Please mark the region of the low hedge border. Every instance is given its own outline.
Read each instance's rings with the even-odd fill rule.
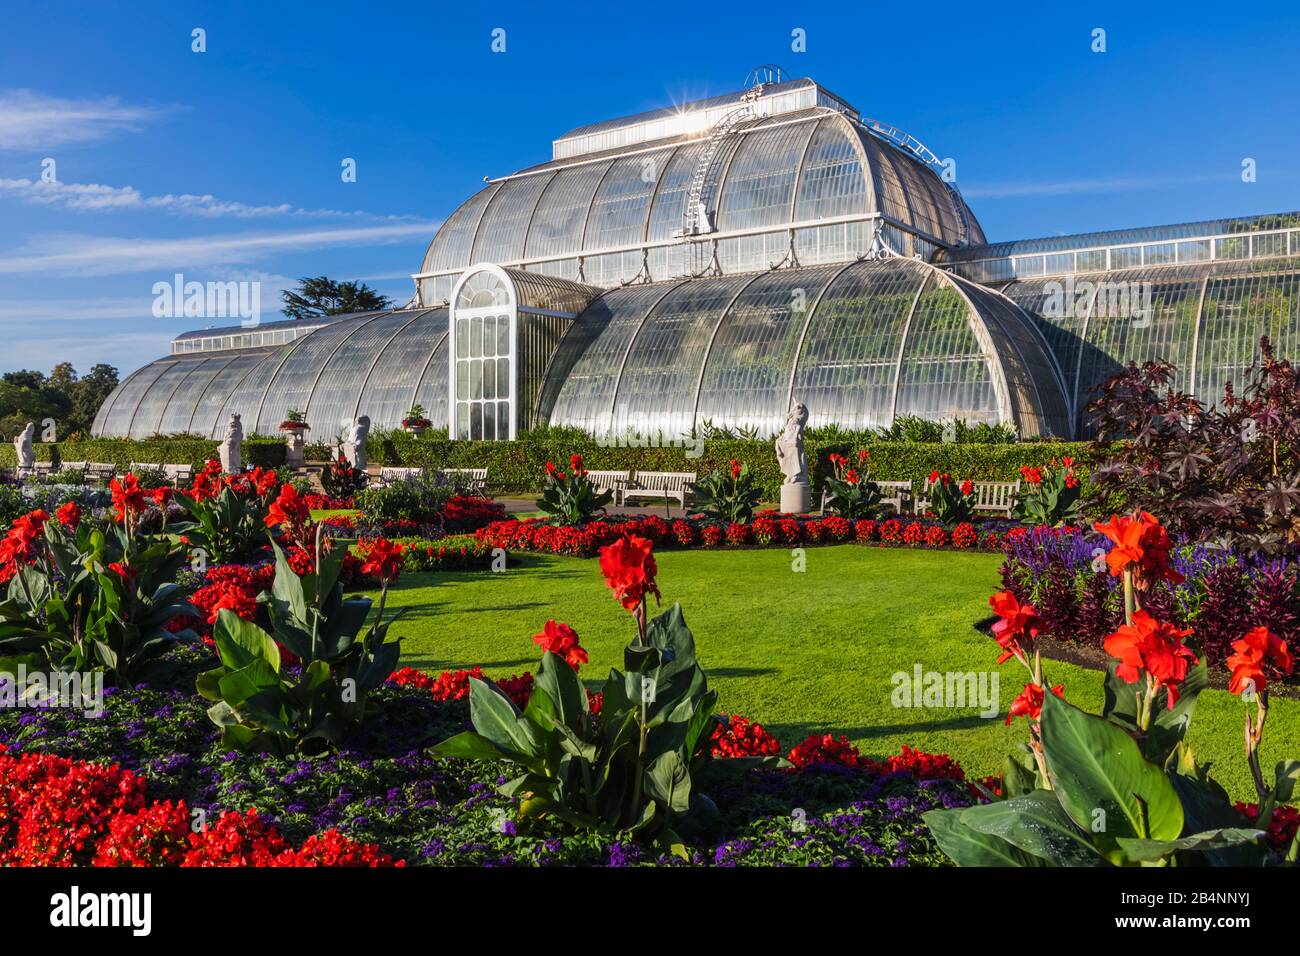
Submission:
[[[764,500],[776,500],[783,480],[770,441],[725,440],[705,442],[701,457],[687,457],[688,448],[608,447],[595,442],[538,440],[503,442],[455,442],[444,439],[415,438],[398,434],[373,439],[368,449],[372,461],[391,466],[442,468],[487,467],[490,490],[509,493],[540,493],[546,461],[566,465],[571,454],[580,453],[588,470],[636,470],[708,473],[716,469],[725,471],[732,458],[746,462],[755,476]],[[934,470],[973,480],[1014,480],[1019,478],[1021,466],[1031,466],[1068,456],[1075,458],[1077,470],[1087,473],[1089,458],[1087,442],[1031,442],[1001,445],[942,443],[878,442],[865,445],[871,453],[871,477],[877,480],[913,480],[918,486]],[[828,458],[831,453],[850,455],[858,449],[841,442],[807,442],[805,446],[816,493],[833,470]]]
[[[34,443],[33,448],[37,461],[58,464],[64,461],[91,461],[109,463],[124,470],[132,461],[173,464],[189,464],[199,469],[209,460],[217,458],[218,441],[199,437],[148,439],[100,438],[47,443]],[[286,445],[281,439],[253,437],[244,439],[242,447],[243,462],[248,466],[279,467],[285,464]],[[4,443],[0,448],[0,466],[14,468],[17,462],[16,453],[12,443]]]

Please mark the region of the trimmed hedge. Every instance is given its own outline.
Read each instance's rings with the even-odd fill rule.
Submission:
[[[199,469],[207,460],[217,458],[218,440],[195,437],[148,439],[101,438],[48,443],[34,443],[33,448],[37,461],[90,461],[110,463],[124,469],[133,461],[172,464],[190,464]],[[276,468],[284,464],[286,447],[283,440],[253,437],[245,439],[241,447],[245,464]],[[0,466],[13,468],[18,460],[11,441],[0,446]]]
[[[567,469],[570,454],[581,453],[588,470],[639,470],[707,473],[715,469],[725,470],[731,458],[745,461],[753,471],[765,500],[776,500],[783,480],[770,441],[725,440],[705,442],[702,457],[688,458],[686,448],[602,447],[593,440],[531,440],[508,442],[456,442],[395,434],[377,437],[367,447],[372,462],[393,466],[445,468],[487,467],[492,491],[538,493],[547,460]],[[1087,443],[1070,442],[1031,442],[999,445],[942,443],[878,442],[866,444],[871,453],[871,476],[878,480],[913,480],[919,484],[935,469],[964,480],[1016,480],[1022,465],[1038,465],[1066,456],[1073,456],[1083,472],[1087,470]],[[815,491],[832,469],[827,456],[832,452],[851,455],[858,449],[842,443],[805,442]]]

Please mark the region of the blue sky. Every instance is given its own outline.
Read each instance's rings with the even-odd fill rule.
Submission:
[[[5,2],[0,47],[0,371],[108,361],[125,373],[166,351],[170,337],[203,321],[152,317],[153,285],[182,272],[189,281],[261,281],[264,318],[276,318],[278,290],[304,274],[356,278],[404,301],[436,224],[490,176],[549,159],[551,139],[573,126],[741,88],[751,67],[771,61],[795,76],[812,76],[867,114],[907,129],[957,166],[958,182],[992,241],[1300,208],[1300,157],[1295,50],[1300,47],[1300,13],[1290,4],[1119,4],[1045,11],[1042,4],[705,4],[167,3]],[[349,156],[357,163],[357,182],[342,182],[339,164]],[[56,189],[39,184],[45,159],[55,160]],[[1241,182],[1242,159],[1256,160],[1257,182]],[[206,30],[207,52],[191,52],[194,28]],[[506,52],[491,52],[493,29],[506,30]],[[1095,28],[1106,30],[1106,53],[1090,50]],[[806,52],[790,49],[794,29],[806,31]]]

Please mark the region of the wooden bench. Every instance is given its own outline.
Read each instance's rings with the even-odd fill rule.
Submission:
[[[991,481],[974,481],[972,494],[975,500],[971,509],[977,512],[995,513],[1010,517],[1013,509],[1015,498],[1021,487],[1021,480],[1007,482]],[[924,496],[917,501],[917,513],[922,514],[929,509],[929,497],[933,484],[927,477],[924,487]],[[961,481],[954,480],[959,486]]]
[[[87,461],[63,461],[60,465],[60,471],[71,471],[80,472],[84,478],[87,465]]]
[[[382,487],[403,482],[419,477],[422,473],[423,469],[416,467],[381,467],[376,487]]]
[[[162,470],[162,463],[153,463],[130,461],[128,470],[133,473],[141,470],[158,471]]]
[[[901,515],[905,513],[905,505],[910,505],[912,501],[912,481],[879,481],[873,480],[881,493],[880,504],[892,506],[897,514]],[[824,514],[830,495],[829,490],[823,490],[820,507],[820,512]]]
[[[173,484],[178,486],[184,482],[189,482],[193,477],[193,466],[190,464],[162,464],[162,470],[167,477]]]
[[[614,505],[617,506],[623,503],[624,497],[631,482],[631,471],[603,470],[601,471],[588,471],[587,476],[598,494],[607,491],[612,492]]]
[[[488,472],[488,468],[450,468],[440,470],[441,474],[458,489],[486,498],[485,490]]]
[[[684,512],[688,495],[692,493],[697,480],[697,473],[651,472],[637,471],[625,491],[623,496],[625,504],[629,499],[646,497],[663,499],[667,510],[669,500],[677,499]]]
[[[112,479],[116,473],[116,466],[111,463],[97,462],[92,462],[86,463],[86,476],[88,480],[107,481]]]
[[[31,468],[15,467],[15,473],[18,478],[44,478],[56,473],[52,462],[44,461],[37,461]]]

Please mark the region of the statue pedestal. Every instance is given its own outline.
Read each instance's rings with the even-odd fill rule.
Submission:
[[[286,452],[285,463],[288,468],[302,468],[305,464],[305,441],[301,432],[289,432],[286,438]]]
[[[797,483],[786,483],[781,486],[780,493],[780,511],[784,513],[803,514],[809,512],[811,501],[809,488],[806,483],[799,482]]]

